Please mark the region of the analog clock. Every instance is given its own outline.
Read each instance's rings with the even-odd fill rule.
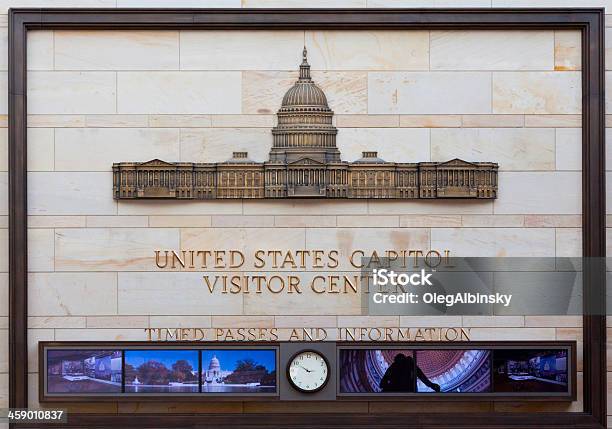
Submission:
[[[290,383],[296,390],[306,393],[313,393],[322,389],[328,381],[330,376],[330,370],[328,361],[321,353],[311,350],[304,350],[297,353],[289,360],[287,368],[287,376]]]

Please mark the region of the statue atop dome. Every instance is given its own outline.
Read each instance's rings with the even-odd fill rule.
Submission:
[[[270,155],[270,162],[278,161],[289,163],[307,159],[321,163],[340,162],[340,153],[336,145],[336,136],[338,131],[333,124],[333,113],[328,104],[327,98],[324,93],[311,78],[306,49],[304,46],[303,60],[300,66],[299,77],[293,86],[284,95],[281,106],[277,114],[278,122],[277,126],[272,129],[273,139],[273,145]]]
[[[458,159],[442,162],[399,163],[384,161],[376,151],[365,151],[360,159],[352,162],[342,161],[336,142],[338,130],[333,123],[333,112],[323,91],[312,78],[306,47],[304,47],[298,78],[285,94],[277,114],[277,124],[272,130],[272,146],[267,163],[249,160],[247,152],[235,152],[228,161],[217,163],[170,163],[156,159],[142,163],[127,162],[113,164],[113,194],[115,199],[145,199],[150,198],[200,199],[253,198],[376,198],[381,199],[452,198],[497,199],[497,164],[489,162],[472,163]]]
[[[300,79],[310,79],[310,66],[307,61],[307,49],[305,45],[302,52],[303,60],[300,66]]]

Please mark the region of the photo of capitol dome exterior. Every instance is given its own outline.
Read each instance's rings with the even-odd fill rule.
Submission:
[[[263,163],[251,161],[247,152],[234,152],[232,158],[222,163],[202,163],[168,162],[157,159],[142,163],[126,162],[113,164],[113,194],[115,199],[142,199],[163,198],[186,199],[276,198],[380,198],[384,199],[451,198],[497,199],[497,164],[490,162],[473,163],[457,159],[444,162],[395,163],[380,159],[375,151],[366,151],[361,158],[353,162],[342,161],[336,142],[338,130],[333,124],[333,113],[328,104],[326,96],[311,78],[306,49],[304,49],[299,78],[283,97],[282,104],[277,114],[278,124],[272,130],[273,142],[268,161]]]
[[[219,359],[214,354],[208,365],[208,369],[204,370],[202,375],[203,379],[203,382],[210,383],[219,383],[226,377],[232,373],[232,371],[222,369]]]

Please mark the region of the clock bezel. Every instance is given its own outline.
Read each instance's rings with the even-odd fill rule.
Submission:
[[[286,367],[286,376],[289,383],[294,389],[302,393],[311,394],[316,393],[322,390],[326,386],[329,381],[331,377],[331,367],[329,361],[325,355],[318,350],[310,349],[303,349],[296,352],[288,359]],[[290,370],[292,362],[294,361],[296,357],[304,353],[308,353],[308,352],[316,354],[320,356],[324,361],[327,368],[327,373],[326,378],[323,383],[315,389],[311,390],[307,390],[300,387],[295,384],[292,379],[290,374]]]

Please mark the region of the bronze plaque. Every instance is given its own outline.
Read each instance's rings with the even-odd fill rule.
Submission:
[[[277,126],[272,129],[273,145],[267,162],[262,163],[251,161],[246,152],[234,152],[233,158],[221,163],[209,163],[167,162],[157,159],[141,163],[125,162],[113,164],[113,194],[115,199],[216,199],[239,198],[372,198],[381,199],[448,198],[497,199],[498,164],[491,162],[469,162],[458,159],[442,162],[396,163],[380,159],[375,151],[366,151],[361,158],[353,162],[342,161],[336,143],[337,129],[332,123],[333,115],[324,93],[312,80],[306,54],[304,49],[299,78],[283,97],[282,104],[277,114]]]

